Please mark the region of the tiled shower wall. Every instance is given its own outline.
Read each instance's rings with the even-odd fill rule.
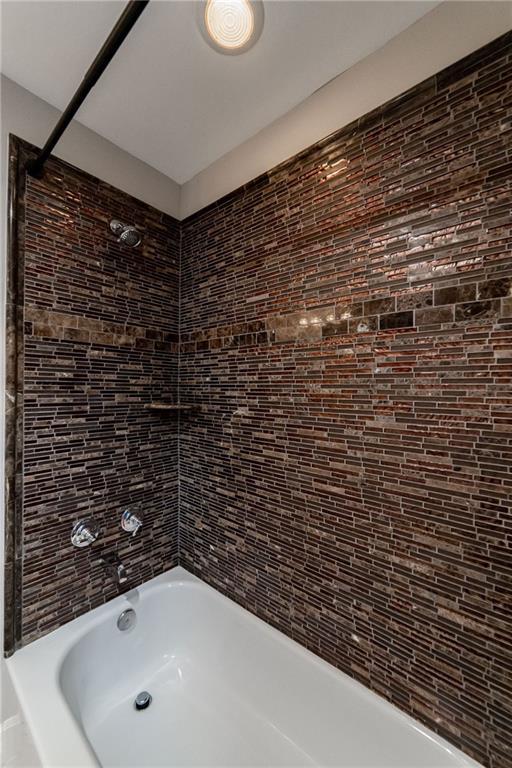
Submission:
[[[18,642],[26,643],[116,595],[118,590],[98,562],[104,553],[117,551],[127,568],[131,587],[177,564],[178,518],[178,417],[146,410],[145,406],[153,400],[177,400],[180,225],[171,218],[63,162],[51,160],[42,181],[27,177],[19,212],[20,258],[17,300],[24,317],[23,344],[20,348],[20,383],[24,423],[18,434],[22,451],[24,481],[18,514],[17,551],[6,554],[16,560],[22,575],[17,602]],[[86,550],[73,549],[70,540],[71,527],[79,518],[95,517],[103,530],[100,539]],[[108,225],[113,217],[137,226],[143,235],[142,244],[135,249],[117,242]],[[133,538],[119,528],[122,510],[139,503],[145,520],[141,532]],[[21,143],[21,166],[29,148]]]
[[[187,220],[183,227],[180,382],[182,398],[202,406],[202,412],[183,426],[180,438],[180,563],[235,600],[416,717],[488,766],[511,766],[511,712],[510,575],[512,291],[512,35],[507,36]]]

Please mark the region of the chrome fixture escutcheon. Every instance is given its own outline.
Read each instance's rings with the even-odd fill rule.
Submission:
[[[147,708],[151,704],[152,698],[151,694],[146,691],[142,691],[136,696],[134,704],[136,710],[143,710]]]
[[[131,608],[122,611],[117,620],[117,626],[120,631],[125,631],[135,626],[137,619],[135,611]]]
[[[121,526],[123,530],[135,536],[142,526],[142,515],[138,506],[126,509],[122,514],[121,519]]]
[[[73,545],[78,548],[83,548],[88,546],[97,540],[100,534],[100,528],[94,518],[79,520],[74,526],[71,533],[71,541]]]

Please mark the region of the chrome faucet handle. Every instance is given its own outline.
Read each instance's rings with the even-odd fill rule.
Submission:
[[[137,507],[137,515],[132,508],[128,508],[122,513],[121,520],[121,526],[123,530],[135,536],[139,530],[142,526],[142,515]]]
[[[71,541],[73,545],[78,548],[83,548],[90,545],[97,540],[100,534],[100,530],[98,525],[94,518],[79,520],[74,526],[71,533]]]

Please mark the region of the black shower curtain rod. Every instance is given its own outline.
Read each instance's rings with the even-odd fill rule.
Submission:
[[[28,162],[26,169],[29,174],[37,178],[41,178],[44,170],[44,164],[62,135],[91,90],[97,82],[149,2],[149,0],[130,0],[106,40],[60,118],[45,144],[36,157]]]

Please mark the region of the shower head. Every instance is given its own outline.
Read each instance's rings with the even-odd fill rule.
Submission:
[[[129,246],[134,247],[139,245],[142,239],[140,234],[137,229],[133,226],[127,226],[124,230],[119,237],[119,240]]]
[[[110,230],[118,237],[118,241],[123,243],[131,247],[135,247],[139,245],[142,239],[140,233],[134,226],[125,224],[117,220],[112,220],[110,223]]]

